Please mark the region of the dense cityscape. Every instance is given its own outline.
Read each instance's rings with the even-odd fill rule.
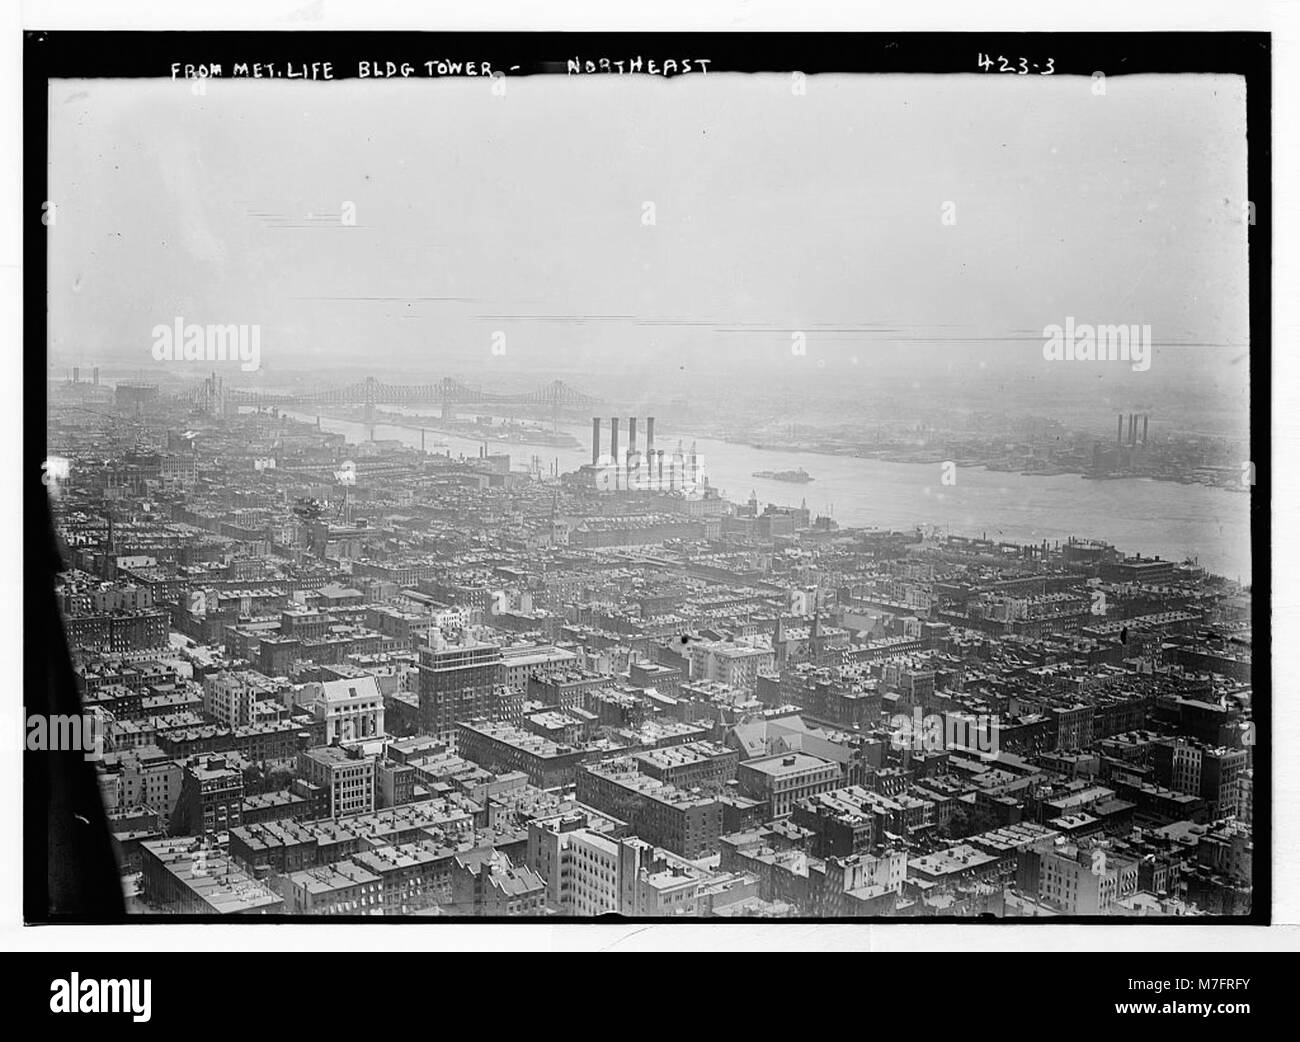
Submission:
[[[268,398],[242,401],[215,375],[188,392],[83,372],[50,384],[47,475],[65,567],[57,593],[131,913],[393,916],[871,917],[1240,916],[1251,912],[1253,746],[1250,589],[1197,566],[1102,542],[1090,534],[1027,545],[927,529],[849,528],[806,508],[794,483],[787,502],[731,501],[714,488],[689,435],[649,416],[614,416],[575,392],[529,403],[510,422],[515,455],[484,443],[475,455],[372,437],[352,442]],[[570,470],[530,454],[559,419],[591,425],[590,461]],[[1141,467],[1147,421],[1124,415],[1098,469]],[[447,431],[473,429],[445,400],[436,421]],[[433,424],[438,403],[427,399],[408,418]]]

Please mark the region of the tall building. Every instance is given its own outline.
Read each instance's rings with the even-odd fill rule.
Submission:
[[[632,916],[695,915],[699,883],[703,872],[636,837],[615,838],[588,826],[588,815],[575,812],[529,822],[528,864],[547,883],[546,896],[549,906],[563,914],[590,917],[612,912]]]
[[[564,835],[571,892],[570,913],[582,916],[596,916],[606,912],[622,911],[620,897],[620,844],[600,834],[584,829]]]
[[[264,694],[265,680],[261,687],[251,679],[260,675],[247,672],[223,672],[206,676],[203,681],[203,710],[218,723],[227,727],[245,726],[254,722],[254,707],[260,695]]]
[[[222,756],[193,757],[185,765],[180,795],[173,813],[170,832],[174,835],[200,836],[210,840],[217,840],[230,829],[240,825],[244,792],[243,774]]]
[[[132,750],[121,754],[111,754],[101,765],[101,777],[110,777],[116,782],[112,790],[113,798],[105,802],[108,812],[122,811],[141,806],[151,809],[170,821],[183,788],[184,772],[180,764],[158,751]]]
[[[758,671],[774,668],[775,654],[771,648],[760,645],[744,644],[728,641],[696,642],[689,647],[692,679],[713,681],[750,691],[756,688]]]
[[[420,650],[419,681],[419,711],[420,731],[446,742],[453,749],[456,739],[457,721],[497,720],[498,712],[496,688],[502,666],[502,655],[500,645],[471,641],[449,645],[435,635],[435,642]]]
[[[359,747],[324,746],[299,752],[298,775],[308,783],[322,787],[328,793],[328,813],[334,819],[346,814],[369,813],[375,811],[375,758],[361,754]]]
[[[1240,799],[1240,777],[1249,764],[1246,750],[1205,745],[1193,739],[1177,738],[1157,743],[1153,748],[1153,763],[1158,781],[1176,791],[1202,797],[1206,802],[1213,817],[1223,817],[1236,815]]]
[[[522,647],[504,649],[502,653],[502,666],[500,682],[511,687],[527,688],[531,675],[538,672],[544,673],[576,663],[579,657],[575,652],[549,645],[530,644]]]

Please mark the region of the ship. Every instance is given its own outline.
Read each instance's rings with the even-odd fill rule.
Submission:
[[[495,433],[491,434],[492,440],[518,444],[566,448],[580,447],[578,439],[568,432],[549,432],[542,428],[509,424],[505,424],[498,428],[494,428]]]
[[[805,483],[816,480],[801,467],[797,470],[775,471],[762,471],[753,473],[753,477],[793,483]]]

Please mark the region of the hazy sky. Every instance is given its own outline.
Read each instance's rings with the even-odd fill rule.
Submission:
[[[985,357],[1043,375],[1042,327],[1065,321],[1151,324],[1158,349],[1147,374],[1113,362],[1104,379],[1155,384],[1207,366],[1243,387],[1247,342],[1245,86],[1239,78],[1202,76],[1110,77],[1100,98],[1085,78],[1059,76],[811,76],[804,97],[791,93],[789,76],[714,75],[673,79],[531,77],[511,80],[502,98],[483,80],[295,82],[208,81],[206,96],[163,79],[51,83],[51,190],[59,214],[50,234],[51,361],[60,366],[98,361],[151,371],[151,328],[174,321],[261,324],[261,375],[227,374],[239,383],[337,363],[537,383],[533,374],[622,371],[642,380],[691,365],[695,374],[743,366],[749,376],[859,371],[889,359],[953,371]],[[806,332],[807,356],[792,356],[790,330]],[[494,332],[505,332],[506,355],[491,355]],[[338,220],[347,202],[356,205],[355,227]],[[955,204],[956,224],[942,223],[945,202]],[[654,226],[643,224],[644,203],[654,203]]]

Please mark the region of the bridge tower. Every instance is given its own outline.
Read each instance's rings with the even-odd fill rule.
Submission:
[[[374,441],[375,415],[375,405],[378,394],[378,383],[374,377],[367,377],[364,384],[364,400],[363,421],[365,425],[368,441]]]
[[[444,422],[448,420],[449,416],[448,408],[451,388],[449,379],[444,377],[437,385],[438,391],[437,397],[439,406],[439,418]]]

